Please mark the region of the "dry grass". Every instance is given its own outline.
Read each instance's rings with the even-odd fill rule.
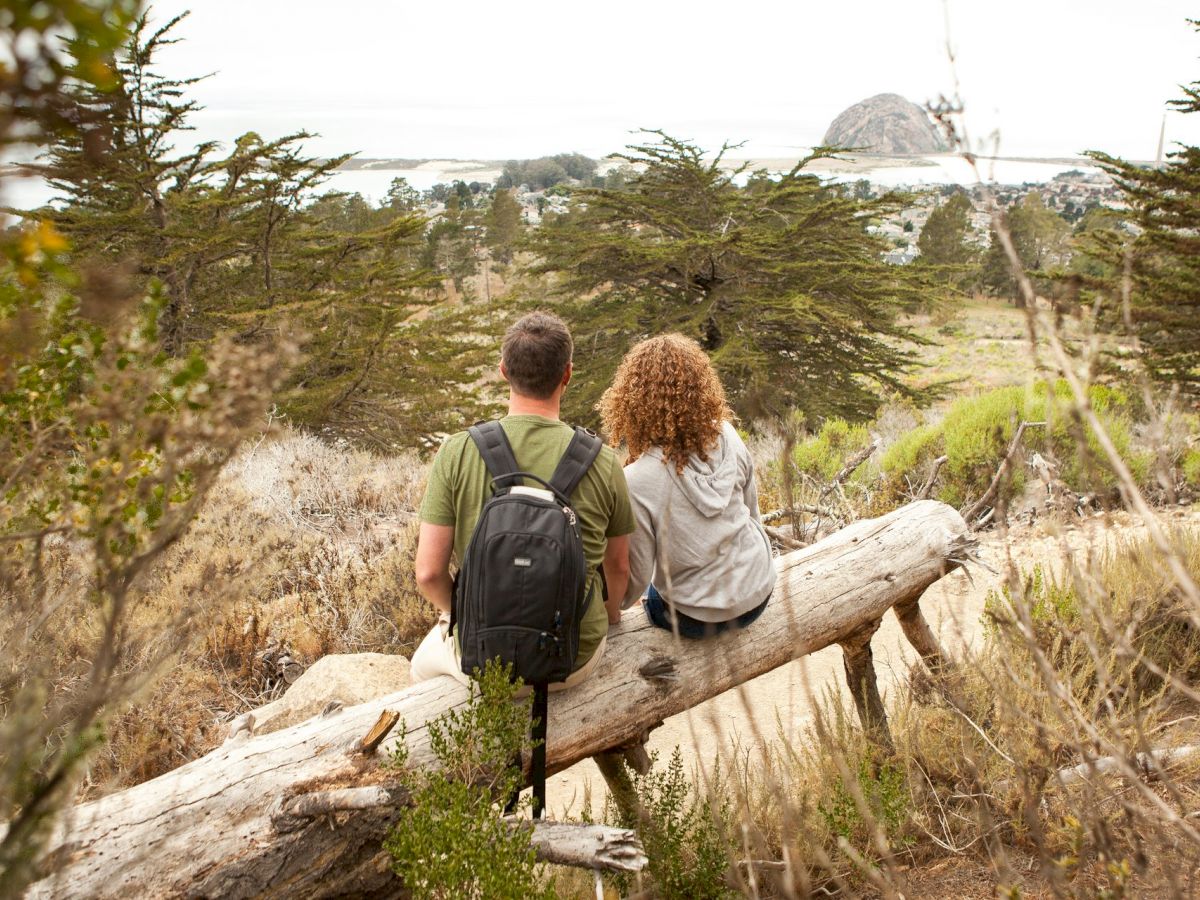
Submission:
[[[1059,583],[1033,576],[989,602],[985,638],[944,677],[931,677],[919,663],[889,709],[892,748],[881,746],[866,735],[841,696],[819,697],[811,726],[802,734],[784,734],[762,751],[737,754],[731,772],[708,782],[694,774],[693,794],[731,801],[734,809],[719,825],[725,831],[730,868],[725,884],[711,885],[705,896],[791,897],[825,896],[916,897],[1083,897],[1190,896],[1200,868],[1200,843],[1187,835],[1200,798],[1200,765],[1194,760],[1160,771],[1090,776],[1070,784],[1061,773],[1073,766],[1113,755],[1127,761],[1147,750],[1200,743],[1200,703],[1188,688],[1200,663],[1200,638],[1152,543],[1144,539],[1103,556],[1065,567]],[[1200,531],[1179,531],[1172,538],[1191,572],[1200,574]],[[563,873],[559,886],[580,898],[591,895],[588,879]],[[745,860],[758,861],[752,883]],[[671,897],[647,884],[648,896]]]
[[[414,454],[385,458],[329,445],[309,435],[289,432],[246,448],[229,464],[185,537],[170,550],[148,580],[130,629],[149,632],[172,611],[200,598],[193,631],[200,637],[176,656],[167,677],[109,725],[108,741],[92,760],[84,795],[142,781],[206,753],[223,739],[226,723],[237,714],[271,701],[287,687],[277,660],[286,656],[306,666],[327,653],[370,651],[410,654],[433,620],[411,577],[416,512],[426,468]],[[54,558],[62,579],[74,578],[70,549],[60,545]],[[72,654],[87,644],[66,639],[61,645],[68,672]]]

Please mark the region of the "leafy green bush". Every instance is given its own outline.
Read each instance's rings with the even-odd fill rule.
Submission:
[[[1128,659],[1113,658],[1099,682],[1109,684],[1130,679],[1131,698],[1159,688],[1162,672],[1171,672],[1190,679],[1200,672],[1200,632],[1195,628],[1190,610],[1172,587],[1172,578],[1148,543],[1122,547],[1103,560],[1098,569],[1104,588],[1102,594],[1073,577],[1058,578],[1038,564],[1023,580],[1021,604],[1015,604],[1008,586],[986,595],[984,630],[989,639],[1010,645],[1019,653],[1022,637],[1012,635],[1012,610],[1021,605],[1027,610],[1039,646],[1061,670],[1091,684],[1098,661],[1085,648],[1107,646],[1112,641],[1105,637],[1105,627],[1126,636],[1139,659],[1131,665]],[[1190,571],[1200,570],[1200,537],[1193,531],[1181,531],[1171,538],[1184,564]]]
[[[1023,593],[1030,617],[1036,629],[1057,633],[1067,627],[1073,628],[1078,626],[1080,618],[1080,605],[1078,596],[1073,587],[1058,581],[1040,565],[1035,565],[1030,575],[1023,580]],[[987,635],[996,635],[996,622],[1006,618],[1013,602],[1011,589],[1006,583],[999,591],[989,591],[985,598],[984,609],[984,630]]]
[[[554,885],[535,858],[528,832],[503,821],[504,806],[521,785],[521,773],[511,762],[526,748],[531,701],[515,701],[518,686],[510,683],[507,669],[493,660],[473,687],[472,701],[465,708],[449,711],[429,724],[430,745],[438,763],[437,770],[408,770],[408,750],[402,739],[389,763],[402,772],[402,784],[408,789],[411,805],[404,808],[382,845],[392,858],[392,868],[415,898],[514,898],[554,898]]]
[[[1200,446],[1187,452],[1184,456],[1181,465],[1181,471],[1184,479],[1187,484],[1194,488],[1200,488]]]
[[[822,484],[832,481],[850,455],[867,447],[872,439],[867,426],[862,424],[852,425],[840,418],[834,417],[826,420],[817,434],[797,445],[794,452],[795,465],[799,472],[810,476]]]
[[[947,456],[934,496],[956,507],[966,506],[985,491],[1000,464],[1021,420],[1046,423],[1045,427],[1027,428],[1021,440],[1026,453],[1035,451],[1052,458],[1059,466],[1058,477],[1075,491],[1111,494],[1116,490],[1116,478],[1107,465],[1098,465],[1102,453],[1094,433],[1063,411],[1069,409],[1070,389],[1062,380],[1049,389],[1044,383],[1031,388],[1007,387],[961,399],[953,405],[939,424],[920,427],[888,447],[881,462],[886,492],[897,502],[903,499],[904,478],[930,466],[934,457]],[[1132,404],[1122,390],[1097,384],[1089,390],[1089,399],[1117,448],[1139,481],[1145,481],[1149,468],[1149,456],[1133,450],[1131,438]],[[1006,500],[1019,495],[1026,483],[1025,468],[1015,466],[1000,496]]]
[[[729,868],[730,853],[725,836],[731,816],[731,804],[728,799],[712,800],[701,785],[694,785],[685,774],[680,749],[676,747],[665,770],[656,768],[657,755],[653,753],[651,770],[644,777],[634,774],[632,780],[643,815],[639,822],[622,815],[610,801],[605,816],[623,827],[637,829],[648,859],[648,872],[655,896],[670,900],[700,900],[733,896],[723,877]],[[628,892],[629,876],[619,876],[616,880],[623,895]]]
[[[907,781],[904,770],[890,762],[876,760],[868,746],[859,758],[853,771],[858,790],[865,801],[875,821],[889,834],[895,832],[907,819],[910,805]],[[842,777],[838,776],[831,785],[829,794],[818,803],[818,810],[830,834],[842,838],[859,847],[867,847],[869,840],[868,827],[852,791]]]

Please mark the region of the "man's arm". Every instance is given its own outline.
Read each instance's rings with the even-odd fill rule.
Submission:
[[[629,557],[629,535],[608,538],[603,563],[603,567],[608,596],[605,603],[609,624],[616,624],[620,621],[622,604],[627,588],[630,574]]]
[[[439,525],[421,522],[415,561],[415,576],[419,592],[442,613],[449,614],[451,610],[452,581],[449,572],[449,567],[454,540],[455,528],[450,525]]]

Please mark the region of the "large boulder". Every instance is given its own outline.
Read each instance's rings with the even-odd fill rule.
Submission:
[[[352,654],[331,654],[319,659],[294,682],[283,696],[271,703],[252,712],[247,719],[235,723],[233,730],[245,729],[254,734],[268,733],[299,723],[320,713],[336,701],[346,708],[407,687],[411,682],[409,661],[404,656],[375,653]]]
[[[897,94],[883,93],[869,98],[853,105],[836,117],[825,134],[823,145],[857,149],[880,155],[916,155],[946,151],[948,147],[926,111],[916,104]]]

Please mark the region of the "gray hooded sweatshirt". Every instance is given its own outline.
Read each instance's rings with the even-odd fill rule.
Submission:
[[[758,606],[772,593],[776,575],[769,541],[760,521],[752,461],[746,447],[731,423],[725,422],[717,445],[706,462],[693,455],[680,475],[672,462],[665,462],[660,448],[651,448],[625,469],[637,527],[630,539],[631,578],[625,600],[627,605],[640,597],[651,583],[677,610],[702,622],[726,622]]]

